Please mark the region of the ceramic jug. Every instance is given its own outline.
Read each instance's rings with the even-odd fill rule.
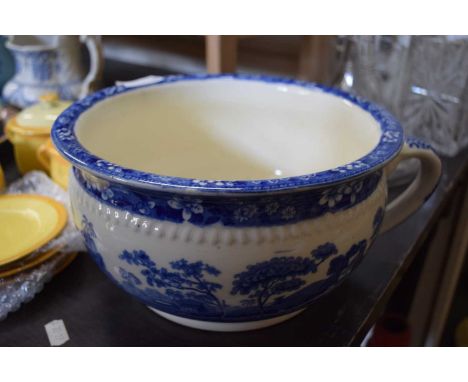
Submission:
[[[21,108],[26,107],[38,102],[42,94],[56,91],[61,99],[70,100],[80,99],[95,90],[102,72],[103,63],[100,40],[99,36],[34,36],[10,36],[6,46],[12,53],[15,59],[16,67],[15,75],[5,86],[3,90],[3,96],[7,102]],[[89,51],[90,67],[88,74],[86,75],[82,64],[81,43],[85,43]]]
[[[14,62],[13,58],[8,50],[5,46],[6,40],[5,36],[0,36],[0,92],[6,82],[14,75]]]

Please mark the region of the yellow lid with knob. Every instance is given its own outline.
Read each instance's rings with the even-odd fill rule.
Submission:
[[[21,173],[25,173],[32,170],[46,170],[37,157],[37,152],[39,148],[50,136],[50,132],[53,124],[56,119],[72,102],[59,100],[56,93],[43,94],[39,103],[22,111],[17,115],[8,120],[5,127],[5,134],[10,141],[14,146],[16,163]]]
[[[40,102],[20,112],[16,117],[15,123],[18,127],[22,127],[36,129],[50,129],[53,123],[56,119],[71,103],[70,101],[59,100],[57,93],[51,93],[47,93],[41,96]]]

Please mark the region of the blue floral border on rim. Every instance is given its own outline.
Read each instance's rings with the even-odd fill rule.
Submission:
[[[233,74],[224,74],[218,75],[202,74],[200,75],[182,75],[168,76],[153,83],[133,87],[117,86],[106,88],[92,94],[81,100],[74,103],[61,114],[54,123],[51,134],[53,142],[57,148],[73,165],[102,177],[125,184],[133,184],[138,187],[153,187],[165,189],[177,189],[186,191],[211,192],[243,193],[286,190],[301,187],[312,187],[332,184],[358,176],[381,167],[398,154],[403,145],[403,131],[398,121],[385,109],[371,102],[338,89],[317,84],[282,78],[266,76]],[[234,181],[212,180],[205,180],[159,175],[122,167],[94,155],[87,151],[79,142],[74,131],[75,124],[80,115],[95,104],[110,97],[139,89],[182,81],[206,80],[225,79],[244,80],[283,85],[290,85],[331,94],[349,101],[372,115],[379,124],[382,132],[378,145],[369,153],[363,157],[351,163],[332,169],[306,175],[283,178],[260,180],[238,180]]]
[[[73,168],[73,180],[90,196],[102,203],[149,218],[176,223],[182,223],[186,221],[200,227],[220,223],[225,226],[236,227],[246,227],[275,226],[295,223],[308,219],[317,218],[327,213],[334,213],[346,210],[361,203],[374,193],[380,182],[382,175],[381,169],[353,180],[329,186],[285,193],[271,194],[247,194],[239,195],[229,194],[229,196],[208,194],[184,195],[157,190],[142,190],[134,187],[103,181],[81,169]]]

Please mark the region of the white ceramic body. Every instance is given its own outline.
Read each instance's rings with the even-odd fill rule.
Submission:
[[[268,300],[265,315],[257,312],[250,315],[228,318],[204,322],[205,315],[192,312],[181,317],[191,318],[186,324],[203,329],[235,330],[240,322],[243,329],[262,327],[272,318],[282,317],[299,310],[334,286],[356,266],[375,238],[387,197],[386,179],[383,175],[375,190],[365,201],[341,212],[329,213],[317,218],[309,219],[295,223],[266,227],[227,227],[219,223],[204,227],[198,227],[187,221],[176,223],[154,219],[109,205],[89,193],[83,185],[78,184],[75,176],[71,173],[69,188],[73,214],[77,226],[85,233],[84,216],[94,229],[94,244],[102,259],[97,261],[116,282],[130,292],[137,295],[126,282],[126,276],[122,274],[121,268],[135,275],[145,284],[140,272],[145,268],[130,265],[121,260],[118,255],[126,251],[136,250],[143,251],[161,267],[171,269],[170,262],[184,259],[190,263],[201,261],[221,271],[219,276],[206,275],[206,279],[226,286],[216,292],[217,298],[231,307],[241,307],[247,296],[238,294],[231,294],[232,283],[236,274],[240,274],[250,265],[264,262],[276,257],[309,259],[312,251],[327,243],[334,243],[339,250],[318,266],[317,271],[300,277],[309,286],[328,278],[327,274],[332,260],[345,254],[354,245],[365,239],[364,252],[357,255],[330,286],[317,293],[313,291],[300,304],[290,307],[279,308],[273,312],[268,312]],[[177,316],[177,311],[158,306],[143,298],[143,302],[154,308]],[[288,295],[292,292],[279,294]]]
[[[91,66],[87,76],[82,64],[82,58],[80,36],[10,36],[7,47],[13,55],[16,63],[16,72],[13,78],[4,85],[3,96],[10,104],[23,108],[38,102],[42,95],[49,92],[56,92],[62,99],[75,100],[84,96],[93,90],[92,86],[101,74],[103,61],[100,52],[100,39],[95,36],[84,36],[81,40],[89,47]]]
[[[75,223],[82,232],[89,252],[103,271],[122,288],[165,317],[179,323],[201,329],[230,331],[254,329],[278,323],[297,314],[310,303],[335,287],[362,259],[376,237],[382,223],[386,230],[399,222],[419,207],[432,191],[440,174],[440,162],[429,148],[417,141],[409,141],[403,145],[401,129],[392,118],[370,104],[349,97],[350,102],[356,102],[356,114],[365,110],[382,124],[375,150],[329,170],[282,179],[243,181],[221,181],[163,177],[130,170],[91,155],[84,150],[74,135],[74,123],[84,110],[100,110],[94,104],[125,89],[109,92],[103,92],[62,114],[54,126],[52,137],[57,147],[75,166],[70,177],[69,191]],[[387,207],[387,175],[399,161],[408,157],[418,157],[422,164],[422,174],[404,195]],[[270,103],[267,97],[254,97],[248,102]],[[227,95],[235,89],[226,80],[225,91]],[[324,94],[322,108],[325,113],[328,94]],[[134,89],[130,92],[149,91],[150,87]],[[315,102],[321,102],[322,96],[314,93]],[[234,77],[236,85],[244,78]],[[307,90],[323,91],[312,87]],[[376,124],[371,117],[369,124]],[[201,81],[217,78],[207,77]]]

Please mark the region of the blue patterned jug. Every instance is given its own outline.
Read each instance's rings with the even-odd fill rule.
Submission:
[[[0,92],[6,82],[14,75],[14,62],[13,58],[8,50],[5,46],[6,39],[4,36],[0,36]]]
[[[14,76],[5,86],[3,90],[3,98],[12,105],[23,108],[38,102],[41,95],[51,92],[57,92],[62,100],[75,100],[83,97],[91,91],[96,90],[96,84],[102,72],[102,58],[99,38],[92,36],[78,37],[80,36],[11,36],[6,45],[13,55],[16,63],[16,72]],[[90,56],[90,71],[86,77],[82,64],[81,42],[86,43]]]

